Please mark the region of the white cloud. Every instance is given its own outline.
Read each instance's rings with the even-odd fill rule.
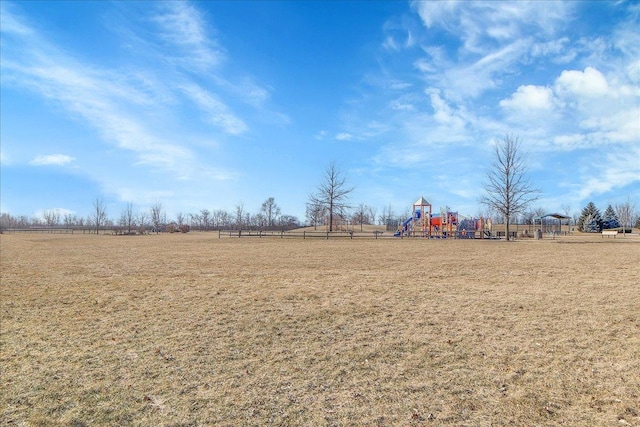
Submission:
[[[417,42],[413,34],[411,26],[411,21],[392,19],[384,23],[383,30],[386,35],[382,44],[382,46],[385,50],[392,51],[399,51],[413,47]]]
[[[2,149],[2,147],[0,147],[0,165],[10,165],[11,163],[11,161],[9,157]]]
[[[392,80],[389,84],[389,89],[398,91],[400,90],[404,90],[412,87],[413,85],[412,83],[405,81],[396,80]]]
[[[464,129],[466,122],[466,120],[460,116],[458,112],[453,110],[441,96],[437,90],[430,90],[429,93],[433,110],[433,120],[440,125],[446,126],[452,135],[456,134]]]
[[[426,28],[439,27],[459,38],[463,43],[466,51],[481,54],[485,54],[499,44],[520,38],[525,34],[541,33],[545,35],[552,34],[556,31],[556,26],[564,24],[566,19],[570,14],[574,6],[567,2],[546,2],[530,1],[508,2],[472,1],[415,1],[411,4],[417,11]]]
[[[247,126],[244,122],[229,111],[229,108],[212,93],[201,87],[193,83],[189,83],[180,87],[187,96],[195,103],[199,106],[204,113],[207,121],[221,128],[226,132],[233,135],[238,135],[247,131]]]
[[[388,50],[399,50],[399,47],[395,40],[392,36],[388,36],[385,40],[383,44],[383,47]]]
[[[621,188],[634,183],[640,183],[640,176],[638,162],[640,158],[640,145],[634,145],[623,151],[612,151],[604,154],[602,161],[596,163],[592,163],[588,175],[581,176],[583,184],[578,192],[578,197],[582,200],[587,200],[596,195],[602,194],[617,188]]]
[[[11,44],[3,45],[3,77],[18,87],[27,89],[54,102],[68,112],[73,119],[80,119],[97,131],[103,141],[134,153],[132,157],[123,154],[127,166],[144,165],[182,179],[193,177],[196,170],[212,177],[233,176],[232,172],[223,172],[201,165],[191,146],[206,144],[194,141],[198,136],[181,129],[175,115],[175,106],[180,96],[187,96],[207,115],[206,120],[233,136],[246,131],[247,127],[242,120],[230,112],[225,103],[191,81],[191,76],[170,71],[163,75],[125,70],[100,69],[79,60],[60,49],[31,29],[20,33],[27,35],[14,38]],[[168,18],[173,10],[177,15],[173,35],[167,40],[180,39],[179,33],[185,33],[185,46],[201,44],[202,48],[208,44],[196,11],[189,5],[167,4],[169,12],[159,23],[168,26],[173,25]],[[254,99],[266,97],[256,86],[248,83],[244,86]],[[85,171],[91,175],[103,173],[92,168]],[[114,181],[113,176],[102,176],[97,180]],[[56,159],[33,159],[38,164]],[[99,140],[92,140],[91,144],[99,144]],[[174,138],[174,132],[181,137]],[[162,82],[163,78],[171,83]],[[216,61],[209,61],[210,66]]]
[[[425,75],[431,85],[441,88],[445,97],[457,100],[479,97],[490,90],[500,88],[504,81],[515,79],[521,64],[539,56],[551,57],[561,64],[576,54],[567,52],[566,46],[570,43],[567,37],[556,37],[556,33],[565,25],[575,6],[565,2],[548,2],[526,1],[513,2],[483,1],[416,1],[411,4],[428,30],[422,48],[427,56],[414,61],[414,66]],[[450,46],[461,46],[454,49]]]
[[[44,166],[48,165],[63,166],[72,162],[76,159],[75,158],[67,155],[61,154],[53,154],[49,155],[42,155],[38,156],[30,161],[29,164],[36,166]]]
[[[139,104],[135,88],[124,85],[107,72],[97,72],[67,57],[56,49],[43,43],[42,49],[32,56],[24,55],[22,64],[13,63],[7,67],[15,76],[19,83],[41,95],[58,102],[76,117],[81,117],[89,123],[109,142],[116,143],[119,147],[136,152],[147,159],[153,158],[153,163],[157,166],[173,168],[190,157],[190,153],[185,148],[169,144],[147,129],[148,124],[141,110],[134,114],[130,103]],[[128,99],[126,93],[132,94]]]
[[[576,70],[564,70],[555,82],[555,89],[558,93],[571,95],[579,97],[598,97],[606,95],[609,91],[609,86],[606,79],[601,72],[596,69],[591,67],[586,67],[584,72]]]
[[[224,59],[224,53],[214,40],[209,38],[203,18],[197,9],[185,2],[168,2],[162,4],[162,8],[153,20],[159,24],[161,32],[160,36],[170,44],[175,55],[174,61],[188,69],[194,68],[204,70],[217,65]]]
[[[28,26],[23,23],[17,18],[10,2],[0,2],[0,25],[3,33],[11,33],[25,37],[33,35],[33,30]]]
[[[612,111],[606,115],[589,115],[579,123],[584,130],[593,132],[593,137],[599,139],[603,142],[630,142],[635,143],[639,142],[640,136],[640,108],[637,107],[626,110],[621,109]]]
[[[508,74],[517,62],[526,52],[531,41],[527,39],[519,39],[498,49],[491,51],[486,54],[475,58],[474,62],[466,62],[462,61],[451,63],[442,62],[436,64],[435,73],[428,73],[429,68],[433,65],[423,61],[416,62],[422,71],[428,74],[428,78],[433,81],[434,85],[443,89],[447,97],[455,96],[460,99],[469,98],[477,98],[488,90],[493,89],[499,86],[503,75]]]
[[[355,137],[349,133],[343,132],[345,133],[341,133],[337,134],[335,138],[340,141],[348,141],[353,139]]]
[[[547,87],[531,85],[522,85],[508,98],[500,101],[499,105],[504,108],[508,109],[523,110],[550,110],[553,106],[553,93],[551,89]]]
[[[328,135],[328,131],[324,130],[322,130],[320,131],[314,135],[314,139],[318,140],[322,140]]]
[[[536,58],[547,57],[552,61],[558,63],[567,63],[573,60],[577,55],[577,51],[570,44],[571,42],[569,38],[565,36],[558,39],[547,41],[534,43],[531,47],[531,56]]]
[[[412,103],[406,102],[400,99],[397,99],[392,101],[391,100],[390,107],[394,110],[415,111],[415,107]]]
[[[586,138],[584,134],[579,134],[561,134],[553,137],[553,142],[556,146],[567,150],[571,150],[577,148],[581,146],[585,143]]]

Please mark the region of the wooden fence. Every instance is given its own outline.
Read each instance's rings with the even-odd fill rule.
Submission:
[[[393,237],[393,233],[384,233],[381,231],[366,232],[346,231],[333,232],[325,231],[309,231],[305,230],[299,231],[272,231],[250,230],[218,230],[218,238],[272,238],[289,239],[293,238],[302,239],[323,239],[327,240],[332,239],[373,239]]]

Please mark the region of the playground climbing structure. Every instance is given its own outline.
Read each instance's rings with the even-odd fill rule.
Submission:
[[[423,197],[421,197],[412,205],[411,216],[403,221],[398,227],[394,236],[399,237],[453,238],[492,238],[491,230],[491,219],[486,220],[482,217],[478,218],[473,218],[461,219],[457,211],[451,211],[448,207],[440,210],[439,214],[432,213],[432,205]]]

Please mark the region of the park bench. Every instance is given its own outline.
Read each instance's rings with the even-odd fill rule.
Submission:
[[[612,236],[615,238],[615,237],[618,233],[618,231],[616,230],[603,230],[602,233],[602,237],[607,236],[607,237]]]

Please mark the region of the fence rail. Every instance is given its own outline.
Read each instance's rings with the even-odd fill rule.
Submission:
[[[95,234],[96,232],[95,228],[82,228],[78,227],[68,228],[56,228],[34,227],[28,228],[7,228],[0,230],[3,233],[27,233],[50,234]],[[100,232],[112,232],[109,230],[101,229]]]
[[[226,230],[191,231],[191,233],[209,233],[213,235],[217,234],[217,238],[269,238],[292,239],[366,239],[393,238],[393,233],[378,231],[358,232],[360,231],[312,231],[304,230],[300,231],[254,230],[232,230],[228,229]],[[96,229],[89,227],[70,227],[66,228],[60,227],[30,227],[28,228],[7,228],[0,230],[3,233],[69,234],[96,234]],[[106,234],[113,235],[128,234],[120,227],[101,227],[98,234]],[[146,230],[142,233],[138,230],[132,230],[132,234],[154,234],[156,233],[150,230]],[[159,234],[166,234],[169,232],[164,231]]]
[[[414,232],[410,235],[394,236],[394,232],[377,230],[373,231],[357,231],[295,230],[258,230],[242,229],[192,230],[188,233],[199,233],[210,234],[219,238],[247,238],[260,239],[264,238],[273,239],[323,239],[327,240],[334,239],[390,239],[417,238],[424,237],[421,232]],[[76,234],[96,234],[96,229],[92,227],[31,227],[27,228],[6,228],[0,229],[0,233]],[[503,230],[497,230],[485,236],[478,231],[455,232],[446,236],[435,235],[430,238],[469,239],[494,238],[502,239],[506,236]],[[129,234],[123,227],[113,226],[115,227],[101,227],[98,234],[113,235],[125,235]],[[532,238],[536,235],[526,229],[510,232],[513,238]],[[132,229],[130,234],[158,234],[151,229]],[[548,236],[553,238],[573,233],[562,231],[564,232],[549,233]],[[171,231],[160,231],[159,234],[168,234]],[[178,235],[181,231],[172,231]]]
[[[304,239],[361,239],[365,238],[370,239],[386,238],[393,237],[393,233],[384,233],[381,231],[366,232],[344,231],[309,231],[305,230],[301,231],[271,231],[249,230],[218,230],[219,238],[272,238],[289,239],[293,238]]]

